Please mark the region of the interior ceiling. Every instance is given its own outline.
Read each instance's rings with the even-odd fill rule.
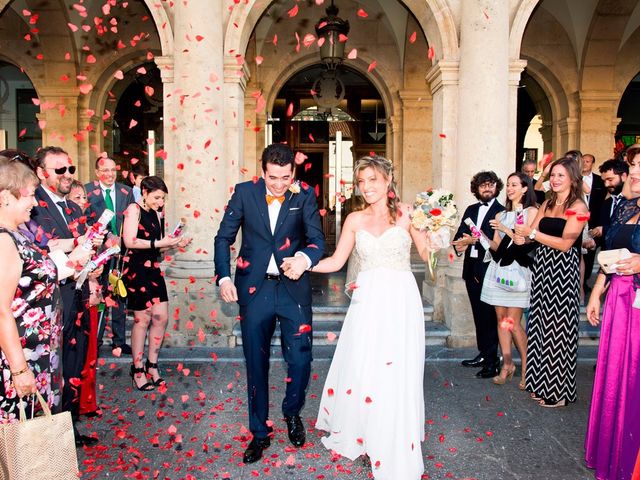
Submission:
[[[563,26],[573,45],[576,56],[577,66],[581,67],[586,39],[589,34],[593,17],[598,7],[605,0],[542,0],[539,7],[547,11]],[[626,4],[635,2],[635,7],[629,16],[624,29],[619,47],[621,49],[630,36],[640,27],[640,1],[636,0],[626,0]],[[617,2],[605,1],[606,7],[614,9]],[[617,13],[613,10],[613,14]]]
[[[339,17],[349,21],[352,29],[358,24],[356,16],[357,11],[364,10],[370,18],[374,18],[384,23],[384,24],[395,40],[400,58],[404,57],[404,50],[407,32],[406,28],[409,12],[403,4],[397,0],[334,0],[335,6],[339,8]],[[256,26],[254,32],[256,39],[258,55],[265,48],[272,46],[273,36],[278,30],[278,26],[281,22],[292,21],[288,14],[292,6],[291,0],[275,0],[269,7]],[[325,10],[331,0],[324,0],[323,5],[317,5],[315,0],[303,0],[298,3],[298,12],[293,20],[296,24],[296,28],[301,38],[307,33],[316,34],[314,27],[320,18],[326,15]],[[284,39],[293,44],[296,40]]]

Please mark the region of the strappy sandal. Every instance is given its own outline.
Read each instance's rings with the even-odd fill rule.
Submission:
[[[153,363],[151,362],[147,359],[145,363],[144,372],[151,376],[151,383],[157,387],[166,384],[166,381],[161,377],[154,381],[153,376],[149,373],[149,369],[156,369],[159,375],[159,370],[158,363]]]
[[[144,374],[146,379],[146,369],[143,367],[135,367],[135,365],[131,365],[130,371],[130,375],[132,380],[132,386],[141,391],[149,391],[154,390],[154,383],[149,381],[140,386],[136,382],[135,378],[137,374]]]

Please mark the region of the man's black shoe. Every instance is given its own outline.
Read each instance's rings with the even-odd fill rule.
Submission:
[[[82,435],[75,435],[75,443],[76,447],[90,446],[94,446],[98,443],[98,439],[94,437],[90,436]]]
[[[305,430],[301,419],[299,415],[295,415],[291,416],[284,416],[287,425],[288,433],[289,438],[292,444],[296,447],[302,447],[305,442]]]
[[[464,360],[461,362],[462,366],[466,367],[470,367],[474,368],[481,367],[485,365],[485,360],[482,354],[478,354],[475,358],[468,360]]]
[[[492,363],[487,365],[486,365],[478,372],[474,375],[478,378],[492,378],[499,375],[499,363]]]
[[[260,439],[254,437],[248,446],[243,455],[243,462],[247,464],[249,463],[253,463],[260,459],[263,455],[263,451],[270,446],[270,438],[268,437]]]

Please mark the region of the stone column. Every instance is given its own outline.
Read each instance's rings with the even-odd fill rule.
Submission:
[[[243,153],[244,133],[245,94],[249,73],[246,63],[239,65],[235,55],[227,55],[224,60],[224,89],[225,95],[224,116],[224,157],[228,167],[225,183],[228,187],[232,187],[240,181],[246,180],[248,178],[239,178],[239,171],[241,167],[245,167],[245,161]]]
[[[441,187],[456,192],[456,149],[458,109],[459,62],[449,60],[440,60],[427,72],[426,79],[431,91],[433,127],[431,138],[432,163],[431,183],[433,187]],[[445,323],[452,331],[452,338],[461,333],[455,324],[457,314],[461,308],[469,309],[468,302],[464,305],[464,284],[461,280],[461,268],[455,264],[449,266],[446,253],[440,254],[439,263],[435,279],[431,279],[429,273],[426,274],[422,290],[423,296],[434,308],[433,320]],[[463,304],[458,308],[454,303]]]
[[[499,0],[479,0],[461,3],[460,50],[460,66],[457,151],[456,166],[457,181],[455,193],[461,208],[475,201],[469,190],[469,179],[480,170],[492,170],[503,179],[513,167],[512,162],[514,148],[510,149],[512,135],[510,130],[515,128],[515,121],[510,125],[512,105],[510,92],[509,27],[509,3]]]
[[[620,97],[620,93],[613,91],[592,90],[584,91],[579,91],[579,96],[581,109],[580,116],[579,145],[582,153],[589,153],[594,155],[598,163],[610,158],[613,156],[615,130],[620,120],[617,117],[617,108]]]
[[[542,137],[543,141],[544,149],[543,147],[544,153],[555,151],[553,149],[554,139],[553,130],[553,126],[552,122],[548,121],[543,121],[542,126],[538,129]]]
[[[522,72],[526,66],[527,61],[522,59],[511,60],[509,66],[509,125],[508,160],[510,163],[510,168],[507,175],[515,170],[516,161],[521,159],[515,158],[517,138],[517,106],[518,89],[520,84],[520,80]]]
[[[457,154],[455,161],[456,182],[454,192],[461,212],[471,203],[476,201],[469,190],[469,182],[472,176],[480,170],[492,170],[503,179],[512,170],[515,147],[514,134],[510,131],[515,128],[515,117],[510,114],[515,108],[515,103],[512,99],[510,81],[514,76],[509,57],[509,3],[498,0],[478,0],[471,2],[461,2],[459,86],[459,96],[457,114]],[[475,344],[475,332],[469,303],[461,276],[461,260],[457,259],[446,271],[448,289],[444,304],[445,323],[451,328],[450,346],[469,346]]]
[[[213,259],[213,241],[228,198],[227,180],[229,171],[238,168],[225,158],[225,137],[224,122],[225,98],[223,64],[223,7],[221,2],[214,0],[204,0],[197,2],[176,2],[174,6],[174,27],[173,82],[167,71],[168,63],[166,58],[158,60],[163,72],[165,106],[164,119],[164,133],[166,145],[165,178],[169,191],[169,201],[167,207],[167,228],[171,230],[181,217],[187,220],[186,235],[193,237],[193,243],[185,252],[175,252],[166,269],[168,285],[171,290],[170,303],[170,319],[168,343],[184,345],[209,345],[226,344],[232,324],[223,321],[214,280]]]
[[[428,152],[432,150],[431,126],[432,122],[432,99],[430,94],[426,91],[401,90],[399,93],[402,104],[402,131],[400,148],[403,167],[402,184],[403,184],[402,199],[408,203],[412,203],[417,193],[433,186],[431,182],[433,161]]]
[[[578,131],[578,119],[571,117],[566,117],[559,120],[557,127],[558,132],[557,137],[556,153],[555,158],[558,158],[569,150],[579,148]]]

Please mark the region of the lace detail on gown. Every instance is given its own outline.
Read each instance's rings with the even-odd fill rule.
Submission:
[[[359,230],[356,234],[356,249],[359,259],[361,272],[382,267],[402,271],[411,271],[410,256],[410,251],[412,240],[410,234],[403,228],[398,226],[394,226],[389,228],[379,236],[374,235],[365,230]]]

